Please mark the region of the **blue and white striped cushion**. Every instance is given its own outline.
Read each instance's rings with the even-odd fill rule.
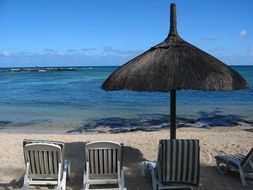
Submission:
[[[250,171],[252,171],[251,166],[247,167],[249,164],[250,160],[253,161],[253,147],[250,152],[245,156],[241,154],[236,154],[232,155],[232,154],[216,156],[215,157],[218,161],[222,162],[235,168],[239,169],[239,165],[240,166],[244,169],[250,169]]]
[[[200,168],[199,153],[199,140],[171,139],[173,140],[160,140],[159,146],[158,159],[157,167],[156,169],[158,177],[159,182],[166,184],[176,183],[183,184],[189,184],[198,186],[199,182],[199,172]]]
[[[222,162],[231,166],[233,166],[233,167],[238,169],[241,164],[245,158],[245,156],[240,154],[236,154],[234,155],[231,154],[227,155],[215,156],[215,158],[221,162]]]

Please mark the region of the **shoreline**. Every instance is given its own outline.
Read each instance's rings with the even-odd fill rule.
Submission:
[[[81,134],[79,135],[94,134],[119,134],[139,132],[150,132],[161,131],[166,130],[170,128],[168,124],[164,123],[165,124],[151,126],[147,128],[148,127],[138,126],[134,127],[132,126],[128,126],[124,127],[120,126],[116,128],[105,125],[98,125],[94,127],[83,128],[78,126],[64,125],[41,125],[15,126],[0,126],[0,133],[9,133],[16,134],[14,133],[27,134],[59,134],[59,135],[63,134],[76,135]],[[177,123],[177,130],[184,129],[210,129],[214,130],[218,128],[220,130],[224,129],[241,128],[253,128],[253,120],[245,120],[244,122],[240,122],[228,123],[226,125],[222,125],[222,121],[219,125],[212,126],[214,125],[209,126],[198,123],[199,124],[191,123]]]
[[[66,159],[70,159],[72,163],[70,179],[67,183],[67,186],[79,190],[82,186],[82,177],[84,162],[84,144],[91,141],[109,140],[124,143],[125,147],[124,152],[124,163],[126,187],[130,190],[144,189],[151,190],[151,181],[142,177],[140,173],[141,162],[145,160],[150,160],[155,161],[157,157],[157,153],[158,143],[160,139],[169,138],[169,129],[163,129],[158,131],[148,132],[139,131],[113,134],[107,133],[68,134],[56,134],[20,133],[0,132],[0,142],[1,146],[0,151],[0,189],[7,189],[21,187],[22,183],[22,177],[24,173],[24,169],[23,150],[22,143],[24,139],[30,139],[63,141],[66,145],[65,149]],[[215,166],[215,161],[214,156],[226,153],[237,153],[246,154],[252,147],[253,131],[253,127],[247,126],[237,126],[235,127],[213,127],[212,129],[196,128],[181,128],[177,129],[177,138],[195,138],[200,140],[200,162],[201,166],[200,181],[200,189],[206,190],[213,189],[222,190],[226,189],[233,190],[241,190],[246,189],[241,185],[239,175],[233,172],[225,176],[219,174]],[[248,180],[252,189],[253,182]]]

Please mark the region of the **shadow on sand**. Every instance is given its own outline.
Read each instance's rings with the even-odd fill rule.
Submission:
[[[244,186],[241,184],[240,177],[239,173],[234,171],[230,171],[225,175],[219,173],[216,167],[217,166],[211,166],[201,165],[200,170],[200,190],[214,190],[212,189],[221,190],[231,189],[242,190],[252,190],[253,180],[247,180],[247,186]]]
[[[11,190],[19,188],[23,185],[23,175],[21,178],[15,179],[14,179],[8,183],[0,183],[0,190]],[[11,173],[14,173],[21,174],[25,172],[21,169],[15,169],[14,172],[12,168],[11,170],[12,170]],[[0,168],[1,173],[6,173],[11,172],[9,171],[10,169],[8,168]]]
[[[244,131],[248,132],[252,132],[253,134],[253,128],[249,129],[244,129]]]
[[[94,119],[89,121],[81,127],[67,132],[69,133],[76,132],[80,133],[85,132],[98,132],[103,133],[107,132],[114,133],[136,131],[140,130],[143,131],[153,131],[161,129],[169,126],[169,115],[161,114],[140,114],[133,118],[111,117]],[[253,121],[245,119],[242,116],[230,114],[229,115],[223,114],[219,111],[210,112],[206,112],[200,111],[202,112],[198,112],[198,116],[195,118],[177,117],[177,127],[191,127],[210,128],[216,126],[235,126],[239,125],[246,124],[253,126]]]
[[[239,190],[248,190],[252,189],[253,181],[248,181],[249,185],[247,187],[243,187],[240,182],[240,177],[238,173],[234,172],[230,172],[226,175],[223,175],[218,172],[215,166],[206,166],[201,163],[200,172],[200,190],[206,190],[215,189],[220,190],[231,189],[231,188]],[[141,176],[141,162],[146,159],[142,157],[144,156],[139,150],[129,146],[124,147],[124,158],[125,180],[125,184],[128,190],[151,190],[152,188],[151,179],[146,179]],[[67,189],[82,189],[82,179],[84,167],[84,147],[85,143],[81,142],[76,142],[72,143],[66,143],[65,153],[66,157],[64,158],[71,160],[71,173],[70,178],[67,182]],[[23,175],[20,179],[16,179],[7,184],[0,184],[0,190],[9,190],[16,189],[21,187],[23,183]],[[15,171],[18,173],[22,173],[25,171]],[[2,173],[6,171],[1,170]]]
[[[128,189],[150,189],[150,188],[149,184],[147,184],[145,179],[141,176],[141,162],[144,160],[143,155],[138,149],[133,148],[129,146],[125,146],[124,149],[124,163],[123,165],[125,169],[125,183]],[[81,189],[83,185],[83,181],[84,161],[84,147],[85,143],[81,142],[76,142],[72,143],[66,143],[65,154],[66,155],[66,159],[70,159],[71,161],[71,172],[70,179],[68,182],[68,186],[73,188],[76,189]],[[138,185],[136,187],[136,180],[138,181]]]
[[[144,160],[143,155],[138,149],[133,148],[129,146],[124,146],[124,158],[123,164],[125,171],[125,183],[126,187],[130,190],[139,189],[144,189],[148,190],[151,189],[151,184],[145,179],[141,175],[141,162]],[[80,190],[83,186],[83,180],[84,162],[85,164],[84,157],[84,148],[85,142],[75,142],[73,143],[65,143],[65,159],[71,160],[71,171],[70,178],[67,182],[68,189],[76,189]],[[5,184],[0,184],[0,190],[7,190],[16,189],[22,187],[23,183],[23,175],[21,178],[13,180],[9,183]],[[24,171],[17,171],[17,173],[24,173]],[[1,172],[5,172],[2,169]]]

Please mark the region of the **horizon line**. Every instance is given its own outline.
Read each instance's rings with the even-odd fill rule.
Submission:
[[[54,68],[52,67],[56,68],[60,68],[65,67],[65,68],[72,67],[119,67],[123,65],[92,65],[94,66],[90,65],[84,66],[78,65],[74,65],[76,66],[16,66],[10,67],[12,66],[8,67],[0,67],[0,69],[18,68]],[[246,66],[246,67],[249,66],[253,66],[253,63],[252,65],[226,65],[229,66],[241,66],[245,67]]]

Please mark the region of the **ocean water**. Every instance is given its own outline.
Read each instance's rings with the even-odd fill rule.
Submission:
[[[149,92],[118,91],[112,92],[106,92],[99,88],[103,82],[117,67],[77,67],[73,68],[52,68],[0,69],[0,128],[4,129],[12,127],[33,126],[35,130],[37,126],[53,126],[60,129],[70,125],[71,131],[89,131],[100,130],[104,127],[110,131],[123,131],[140,129],[143,130],[152,130],[158,128],[167,126],[169,119],[169,93]],[[236,91],[227,92],[182,90],[177,91],[177,118],[178,126],[189,126],[210,127],[216,125],[236,125],[239,123],[246,123],[252,125],[253,115],[253,66],[234,66],[233,68],[241,74],[247,81],[250,87],[249,89]]]

